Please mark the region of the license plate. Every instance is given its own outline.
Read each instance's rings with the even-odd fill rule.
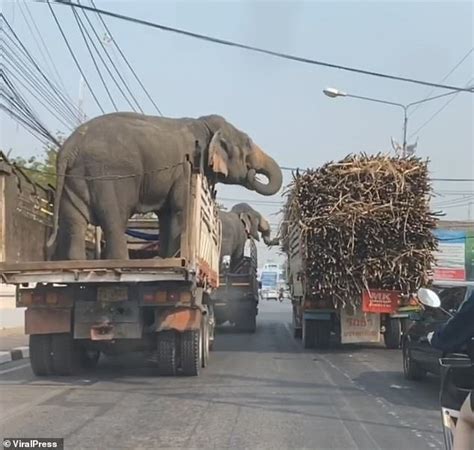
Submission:
[[[128,300],[128,287],[112,286],[114,287],[99,287],[98,290],[97,297],[98,301],[103,302],[125,301]]]

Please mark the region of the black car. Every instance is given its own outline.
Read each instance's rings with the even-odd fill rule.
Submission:
[[[432,347],[427,338],[428,333],[436,330],[449,319],[449,315],[445,311],[456,313],[463,301],[471,295],[474,290],[473,282],[468,285],[447,286],[449,287],[440,286],[435,289],[440,297],[441,303],[441,308],[434,309],[427,307],[420,313],[412,317],[413,322],[403,337],[402,343],[403,357],[403,364],[404,374],[407,379],[414,380],[421,380],[428,372],[439,375],[440,373],[439,358],[442,356],[442,352]]]

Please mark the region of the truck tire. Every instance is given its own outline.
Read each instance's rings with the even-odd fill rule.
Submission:
[[[52,356],[51,341],[51,334],[37,334],[35,335],[30,335],[29,340],[30,362],[33,373],[37,376],[44,376],[51,375],[53,372]]]
[[[315,330],[314,329],[315,343],[315,347],[320,349],[324,349],[328,348],[330,344],[331,330],[331,321],[327,320],[316,320],[318,321],[313,321]]]
[[[202,366],[203,368],[207,367],[209,361],[210,351],[210,328],[207,316],[204,316],[202,331]]]
[[[85,369],[94,369],[97,365],[100,358],[100,356],[101,352],[97,350],[91,350],[83,347],[81,348],[80,349],[80,366]]]
[[[302,336],[303,346],[305,349],[314,348],[315,344],[315,324],[313,320],[304,319],[303,322],[302,332]]]
[[[400,319],[396,318],[387,318],[385,324],[384,341],[386,348],[391,349],[396,349],[400,348],[401,338],[401,323]]]
[[[182,333],[181,336],[181,364],[182,374],[186,376],[198,376],[202,365],[202,347],[201,330],[190,330]]]
[[[177,370],[176,347],[176,331],[166,330],[168,331],[163,331],[157,334],[157,353],[158,374],[161,376],[172,376],[176,375]]]
[[[68,376],[77,374],[80,369],[80,352],[70,333],[60,333],[58,334],[52,334],[51,337],[52,360],[53,370],[56,375]]]
[[[235,320],[235,327],[237,331],[248,333],[255,333],[257,325],[256,322],[256,308],[245,307],[240,310]]]
[[[412,358],[411,353],[409,347],[408,349],[405,344],[403,347],[403,369],[405,378],[409,380],[416,381],[422,380],[426,375],[426,371],[419,366]]]

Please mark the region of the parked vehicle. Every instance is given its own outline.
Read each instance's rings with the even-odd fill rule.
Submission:
[[[116,260],[100,260],[100,241],[94,233],[90,236],[89,255],[98,259],[58,261],[45,261],[44,249],[51,223],[51,205],[46,199],[20,183],[18,171],[0,166],[0,190],[5,196],[1,198],[0,242],[5,246],[0,254],[0,276],[4,282],[17,285],[17,307],[25,307],[25,331],[30,337],[30,360],[33,371],[37,376],[74,374],[82,368],[95,366],[101,353],[119,353],[129,351],[147,351],[153,354],[158,363],[158,372],[163,375],[197,375],[208,363],[210,347],[214,337],[214,315],[209,293],[218,286],[221,227],[212,190],[202,172],[186,162],[188,166],[187,193],[187,207],[183,214],[184,228],[179,245],[179,252],[172,258],[157,258],[156,248],[139,240],[148,229],[141,221],[130,220],[128,226],[132,231],[128,244],[129,255],[140,259]],[[32,247],[17,245],[27,236],[37,239]]]
[[[427,307],[419,312],[412,314],[410,317],[412,324],[408,329],[403,337],[402,343],[403,365],[404,374],[407,379],[414,380],[420,380],[424,378],[428,372],[437,375],[441,375],[441,367],[438,360],[443,356],[441,351],[436,349],[431,346],[427,338],[428,333],[437,329],[446,322],[450,318],[450,314],[455,314],[462,303],[470,296],[474,289],[474,282],[467,282],[456,285],[438,285],[434,287],[437,292],[441,302],[441,308],[435,308]]]

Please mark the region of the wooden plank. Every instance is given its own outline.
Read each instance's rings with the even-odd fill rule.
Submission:
[[[85,270],[135,269],[176,268],[186,268],[186,260],[183,258],[168,258],[166,259],[150,259],[128,260],[95,260],[79,261],[75,260],[59,261],[40,261],[20,263],[0,263],[0,272],[35,271],[62,271]]]

